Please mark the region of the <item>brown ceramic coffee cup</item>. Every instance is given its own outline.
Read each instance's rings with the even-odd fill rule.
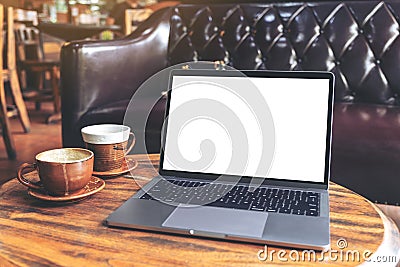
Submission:
[[[86,145],[86,148],[94,152],[94,171],[99,172],[105,172],[120,169],[122,166],[126,155],[131,151],[135,144],[135,136],[131,131],[130,127],[124,125],[110,124],[100,124],[98,125],[93,125],[82,128],[81,131],[83,139]],[[132,144],[128,145],[130,137]]]
[[[63,148],[59,149],[55,149],[42,152],[36,155],[35,159],[35,163],[24,163],[19,167],[17,177],[20,182],[27,187],[38,190],[45,189],[50,195],[59,196],[66,196],[77,192],[84,188],[89,182],[91,178],[93,170],[94,155],[92,151],[81,148]],[[33,182],[25,177],[23,173],[28,169],[32,170],[36,169],[39,175],[40,182]]]

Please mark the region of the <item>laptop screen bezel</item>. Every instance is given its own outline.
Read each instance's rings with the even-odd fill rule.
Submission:
[[[271,71],[251,70],[241,71],[219,70],[195,70],[191,69],[187,70],[171,70],[168,83],[168,88],[166,105],[164,119],[164,124],[161,139],[159,174],[162,176],[169,176],[193,178],[201,180],[216,180],[221,175],[208,173],[170,170],[163,169],[164,157],[164,148],[166,139],[168,124],[168,116],[170,108],[171,97],[173,78],[177,76],[189,76],[212,77],[244,77],[269,78],[292,78],[315,79],[329,79],[329,85],[328,108],[327,121],[326,143],[325,154],[325,159],[324,182],[317,182],[297,180],[291,180],[266,177],[252,177],[242,176],[240,182],[249,183],[251,179],[257,178],[262,179],[265,184],[284,185],[303,187],[309,187],[327,189],[330,177],[331,153],[332,131],[333,108],[334,98],[334,75],[330,72],[304,71]],[[238,177],[234,175],[226,175],[227,179],[228,177]]]

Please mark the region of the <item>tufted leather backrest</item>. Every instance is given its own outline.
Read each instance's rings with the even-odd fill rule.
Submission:
[[[193,60],[221,60],[238,69],[301,70],[317,70],[334,72],[336,79],[336,102],[361,102],[396,105],[400,105],[400,43],[399,34],[400,0],[376,1],[366,0],[364,1],[345,1],[294,3],[248,4],[228,5],[180,5],[172,11],[168,58],[170,65]]]

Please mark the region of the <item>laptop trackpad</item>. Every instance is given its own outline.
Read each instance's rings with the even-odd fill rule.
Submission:
[[[261,238],[263,234],[265,225],[269,213],[243,210],[201,206],[199,207],[182,207],[178,206],[163,223],[162,226],[166,227],[191,230],[225,234],[225,235]]]

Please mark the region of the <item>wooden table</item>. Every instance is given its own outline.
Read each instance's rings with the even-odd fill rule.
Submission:
[[[106,180],[106,189],[81,202],[59,205],[41,201],[28,195],[25,187],[18,183],[15,179],[3,185],[0,189],[0,266],[135,266],[139,265],[162,266],[190,265],[215,266],[236,266],[253,265],[268,266],[276,264],[306,266],[319,263],[311,263],[306,260],[295,263],[291,261],[281,263],[275,253],[273,262],[268,259],[264,261],[260,260],[265,254],[258,252],[264,250],[264,246],[255,244],[239,243],[197,238],[193,238],[150,232],[109,228],[102,224],[105,218],[125,201],[139,188],[136,182],[131,178],[118,177]],[[400,259],[399,232],[392,222],[373,204],[362,197],[341,186],[332,183],[330,189],[331,227],[331,236],[332,250],[337,250],[337,253],[357,250],[361,253],[368,250],[380,256]],[[133,173],[143,178],[137,182],[143,184],[157,172],[151,167],[158,165],[158,155],[151,155],[149,162],[146,155],[138,155],[139,166]],[[329,260],[329,254],[326,253],[324,263],[330,266],[354,266],[360,264],[356,258],[346,257],[357,261],[336,260]],[[267,247],[269,252],[283,250],[294,255],[289,249]],[[343,246],[343,237],[347,242],[347,247]],[[373,262],[370,266],[381,266]],[[298,250],[299,256],[304,251]],[[390,266],[397,265],[391,262]]]

